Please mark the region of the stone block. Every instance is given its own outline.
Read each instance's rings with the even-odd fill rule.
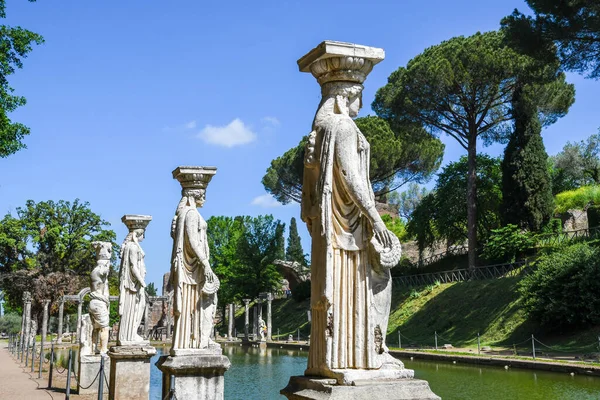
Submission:
[[[292,376],[287,387],[279,392],[290,400],[368,400],[375,399],[398,400],[442,400],[432,392],[427,381],[414,379],[379,379],[354,381],[352,385],[340,385],[333,379],[299,376]]]
[[[207,400],[224,400],[224,374],[229,368],[231,364],[227,357],[209,350],[188,350],[183,354],[162,356],[156,364],[163,375],[162,399]]]
[[[116,346],[111,348],[108,354],[110,358],[110,369],[109,400],[149,400],[150,378],[150,360],[156,353],[156,348],[149,346],[139,345],[141,346]]]
[[[79,357],[78,382],[78,394],[83,395],[98,393],[100,379],[106,379],[104,382],[104,390],[108,391],[106,384],[110,375],[110,361],[107,355],[95,354],[97,355],[83,355]],[[103,375],[99,374],[102,358],[104,358],[104,368]]]

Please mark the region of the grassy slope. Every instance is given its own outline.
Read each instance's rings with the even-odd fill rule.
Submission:
[[[439,333],[438,345],[449,343],[456,347],[477,347],[477,332],[481,335],[481,345],[511,348],[514,343],[525,342],[517,348],[524,349],[529,348],[531,334],[543,342],[560,350],[576,352],[587,345],[597,343],[600,327],[570,332],[549,333],[547,328],[542,330],[535,322],[528,319],[526,313],[521,309],[518,288],[519,277],[511,277],[492,280],[464,282],[416,288],[394,288],[387,342],[389,347],[396,347],[398,342],[398,328],[403,336],[403,347],[411,344],[423,346],[434,346],[434,332]],[[300,326],[302,338],[309,334],[310,325],[307,321],[308,300],[298,304],[292,298],[273,301],[273,335],[277,333],[277,328],[285,339],[290,332],[296,337],[297,330]],[[235,322],[239,332],[243,332],[243,313],[239,312]],[[589,347],[584,352],[598,351]]]

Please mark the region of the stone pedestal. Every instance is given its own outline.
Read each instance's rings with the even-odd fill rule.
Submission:
[[[222,355],[222,351],[220,347],[203,350],[188,349],[182,350],[176,350],[174,355],[162,356],[156,364],[163,374],[161,399],[212,400],[224,400],[224,374],[229,368],[231,364],[228,358]]]
[[[149,400],[150,378],[150,358],[156,354],[156,349],[150,345],[141,345],[115,346],[110,348],[108,354],[110,358],[110,372],[109,395],[110,400]]]
[[[427,381],[408,378],[400,379],[368,379],[352,381],[352,385],[340,385],[336,379],[320,378],[301,376],[292,376],[287,387],[279,392],[290,400],[368,400],[375,399],[398,400],[442,400],[432,392]]]
[[[104,390],[108,390],[106,387],[107,382],[110,375],[110,361],[107,354],[102,355],[97,354],[95,355],[81,355],[79,358],[79,371],[78,394],[83,395],[98,393],[100,379],[106,379],[104,382]],[[104,368],[103,375],[98,376],[100,369],[102,356],[104,359]]]

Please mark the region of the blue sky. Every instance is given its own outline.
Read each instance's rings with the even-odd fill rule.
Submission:
[[[29,126],[32,134],[25,139],[28,148],[0,161],[0,214],[12,212],[29,198],[36,201],[80,198],[91,203],[91,208],[112,224],[121,242],[127,231],[119,218],[128,212],[153,215],[144,244],[149,280],[160,286],[162,274],[169,270],[171,243],[169,235],[170,222],[180,197],[180,187],[170,174],[178,165],[212,165],[219,168],[208,189],[206,205],[201,212],[206,219],[214,215],[256,215],[270,213],[288,224],[291,217],[300,218],[298,205],[278,206],[266,194],[260,181],[271,160],[296,144],[309,130],[320,96],[319,86],[313,77],[299,72],[295,61],[323,40],[338,40],[385,48],[387,58],[377,65],[365,83],[363,116],[373,113],[369,106],[377,89],[385,84],[389,74],[428,47],[455,36],[497,29],[501,18],[516,8],[527,10],[524,1],[436,0],[373,1],[289,1],[221,2],[133,0],[126,1],[72,0],[30,2],[9,0],[7,12],[9,25],[20,25],[45,36],[46,44],[36,47],[21,69],[9,80],[17,94],[26,96],[29,102],[12,115],[13,119]],[[548,154],[556,154],[567,141],[579,141],[596,132],[600,124],[597,102],[600,83],[569,74],[569,81],[576,84],[576,102],[567,116],[543,132]],[[465,152],[449,137],[441,137],[446,144],[445,163],[458,159]],[[299,223],[305,251],[310,248],[306,228]],[[483,150],[496,156],[503,151],[499,144]]]

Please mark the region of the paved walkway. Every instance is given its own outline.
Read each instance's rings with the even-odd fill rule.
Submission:
[[[38,388],[38,382],[32,378],[32,375],[37,378],[37,373],[31,374],[19,365],[8,351],[6,342],[0,342],[0,399],[5,400],[49,400],[53,397],[42,388]]]

